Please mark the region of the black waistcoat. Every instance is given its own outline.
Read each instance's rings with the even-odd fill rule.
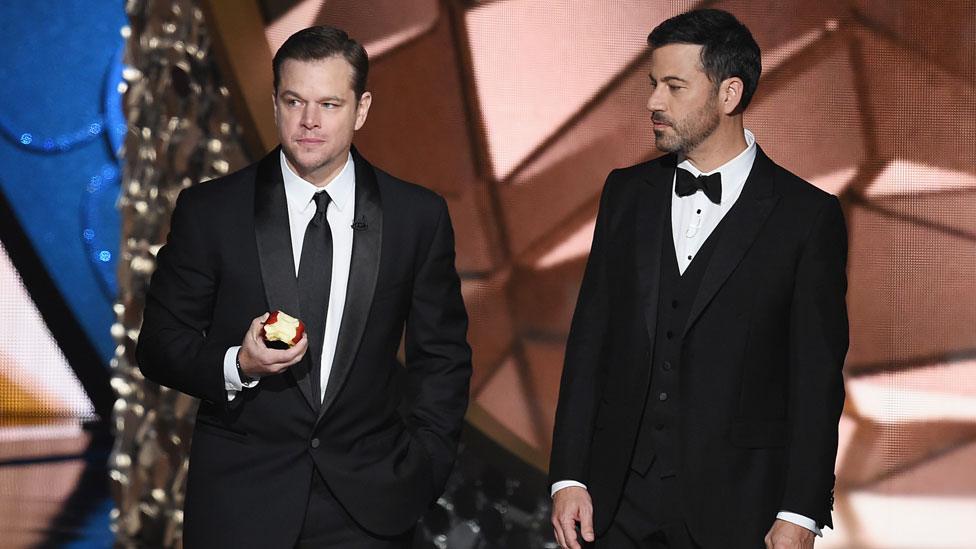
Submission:
[[[663,477],[676,475],[680,467],[677,430],[681,411],[679,384],[684,330],[690,310],[724,224],[720,222],[709,236],[683,274],[679,272],[673,238],[662,238],[660,292],[657,307],[657,326],[651,364],[652,373],[631,467],[642,475],[646,475],[652,464],[657,461],[656,471]],[[666,226],[671,227],[669,205],[666,216]]]

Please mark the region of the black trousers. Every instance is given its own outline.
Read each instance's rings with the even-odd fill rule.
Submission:
[[[685,522],[680,516],[677,477],[673,476],[662,478],[656,465],[652,465],[645,477],[633,470],[629,471],[619,507],[608,531],[589,546],[598,549],[695,549],[699,548],[689,532]]]
[[[312,485],[302,528],[295,549],[331,548],[368,549],[408,549],[412,546],[413,530],[396,537],[383,537],[375,535],[365,530],[352,518],[335,497],[318,472],[313,470]]]

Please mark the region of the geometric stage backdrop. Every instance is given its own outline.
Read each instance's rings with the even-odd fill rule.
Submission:
[[[273,51],[293,30],[317,22],[338,24],[365,42],[372,59],[373,109],[357,143],[367,157],[397,174],[430,186],[447,197],[455,225],[475,355],[471,423],[534,465],[546,464],[564,344],[591,236],[601,184],[609,170],[655,156],[645,103],[648,95],[646,33],[665,17],[701,5],[730,10],[751,28],[763,51],[763,79],[745,120],[764,150],[785,167],[842,199],[850,234],[849,293],[852,344],[845,369],[848,399],[841,426],[835,529],[817,547],[975,547],[971,521],[976,515],[976,128],[976,1],[892,2],[883,0],[745,1],[510,0],[501,2],[430,2],[375,2],[370,10],[353,1],[265,3],[268,44]]]

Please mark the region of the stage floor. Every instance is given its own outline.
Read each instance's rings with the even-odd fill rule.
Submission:
[[[0,427],[0,541],[3,549],[37,548],[111,548],[113,537],[109,529],[109,514],[112,508],[107,479],[107,460],[111,447],[111,438],[106,429],[100,426],[82,427],[76,422],[58,424]]]

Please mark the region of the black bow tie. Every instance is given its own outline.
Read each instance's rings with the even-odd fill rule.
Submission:
[[[676,169],[677,174],[676,181],[676,193],[679,197],[690,196],[701,190],[712,203],[719,204],[721,201],[722,192],[721,179],[721,173],[717,172],[710,175],[703,175],[696,177],[686,169]]]

